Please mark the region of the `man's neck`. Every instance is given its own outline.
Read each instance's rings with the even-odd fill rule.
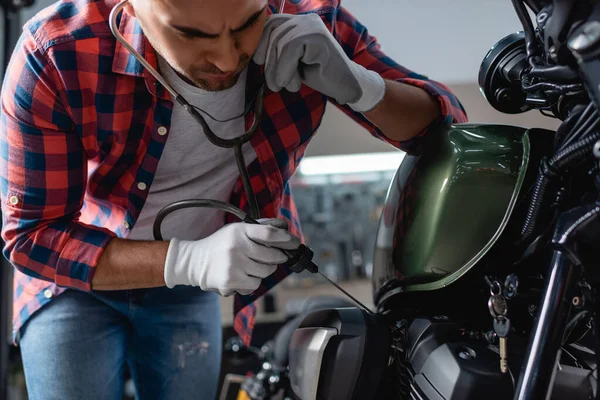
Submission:
[[[180,79],[181,79],[186,83],[192,86],[197,87],[204,90],[204,88],[198,85],[194,82],[188,78],[184,75],[177,71],[178,70],[173,69],[173,70],[177,75]]]

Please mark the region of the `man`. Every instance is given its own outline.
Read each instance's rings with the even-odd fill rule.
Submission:
[[[438,124],[466,121],[460,102],[442,85],[401,67],[381,52],[376,39],[335,0],[302,0],[287,4],[283,15],[274,15],[280,3],[263,0],[130,0],[118,22],[121,34],[169,83],[205,116],[211,129],[226,139],[242,135],[252,116],[241,117],[260,82],[267,82],[263,117],[255,137],[243,150],[264,224],[251,226],[213,209],[175,213],[166,219],[162,231],[165,241],[153,241],[152,226],[156,213],[167,204],[187,198],[214,198],[248,209],[232,151],[211,145],[200,127],[153,76],[111,35],[108,19],[115,0],[76,0],[58,2],[28,22],[13,55],[2,90],[1,163],[4,254],[15,267],[14,304],[14,340],[21,348],[30,399],[118,399],[122,390],[125,365],[129,365],[139,398],[214,399],[220,364],[221,328],[218,295],[236,295],[236,329],[246,343],[250,341],[254,312],[253,301],[290,273],[280,265],[287,259],[281,250],[299,247],[301,233],[288,182],[319,125],[329,99],[376,137],[406,151],[420,151],[422,138]]]

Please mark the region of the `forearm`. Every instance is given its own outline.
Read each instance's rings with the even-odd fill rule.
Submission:
[[[432,122],[441,116],[441,110],[437,99],[430,95],[424,90],[418,87],[389,80],[385,80],[386,86],[386,92],[384,97],[377,107],[370,111],[363,114],[367,118],[383,132],[385,136],[392,140],[399,141],[403,141],[408,140],[416,136],[429,126]]]
[[[92,282],[92,290],[120,290],[159,287],[165,285],[164,276],[164,268],[169,242],[155,241],[138,241],[114,238],[110,241],[99,260]]]

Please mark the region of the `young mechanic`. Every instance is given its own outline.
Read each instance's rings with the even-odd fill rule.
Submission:
[[[254,301],[286,276],[284,249],[297,249],[302,232],[288,183],[322,119],[327,101],[332,102],[377,138],[408,152],[422,151],[423,138],[441,124],[467,121],[463,108],[445,86],[400,66],[381,51],[377,40],[336,0],[298,0],[285,5],[284,14],[278,14],[279,0],[129,0],[118,20],[118,30],[168,84],[203,113],[211,130],[227,140],[243,135],[252,122],[252,111],[243,116],[259,82],[265,82],[264,115],[254,136],[242,151],[264,225],[250,225],[216,209],[193,209],[171,214],[164,222],[162,232],[167,241],[155,241],[152,231],[155,215],[165,206],[178,200],[200,198],[223,200],[243,209],[249,208],[232,151],[211,145],[199,124],[111,33],[108,20],[116,0],[63,0],[44,10],[27,23],[12,57],[2,89],[0,175],[3,225],[4,255],[14,267],[14,341],[20,345],[30,399],[121,399],[125,366],[129,366],[140,399],[213,399],[217,390],[221,352],[221,325],[218,295],[236,295],[235,329],[249,343],[254,322]]]

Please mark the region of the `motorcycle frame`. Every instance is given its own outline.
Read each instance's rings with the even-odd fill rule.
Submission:
[[[565,329],[572,306],[572,301],[579,282],[584,272],[583,265],[579,256],[576,237],[580,235],[589,236],[595,227],[594,223],[600,222],[600,203],[578,207],[562,214],[556,227],[553,242],[553,255],[544,286],[542,299],[537,314],[517,385],[515,391],[514,400],[547,399],[551,394],[559,355]]]
[[[600,212],[600,204],[598,200],[593,203],[579,206],[560,214],[556,225],[552,242],[554,248],[552,259],[546,278],[539,307],[515,392],[514,400],[546,399],[551,396],[559,356],[565,329],[572,306],[572,301],[578,284],[585,273],[585,266],[580,255],[581,237],[593,237],[597,235]],[[568,40],[582,34],[575,31],[564,42],[569,44],[570,49],[577,60],[582,77],[592,102],[600,111],[600,75],[597,71],[600,66],[600,39],[596,38],[575,45]],[[565,11],[565,7],[575,7],[576,0],[561,3],[561,11]],[[518,0],[512,0],[518,15],[522,17],[522,8],[518,6]],[[595,26],[597,15],[582,26]],[[568,19],[559,17],[563,22]]]

